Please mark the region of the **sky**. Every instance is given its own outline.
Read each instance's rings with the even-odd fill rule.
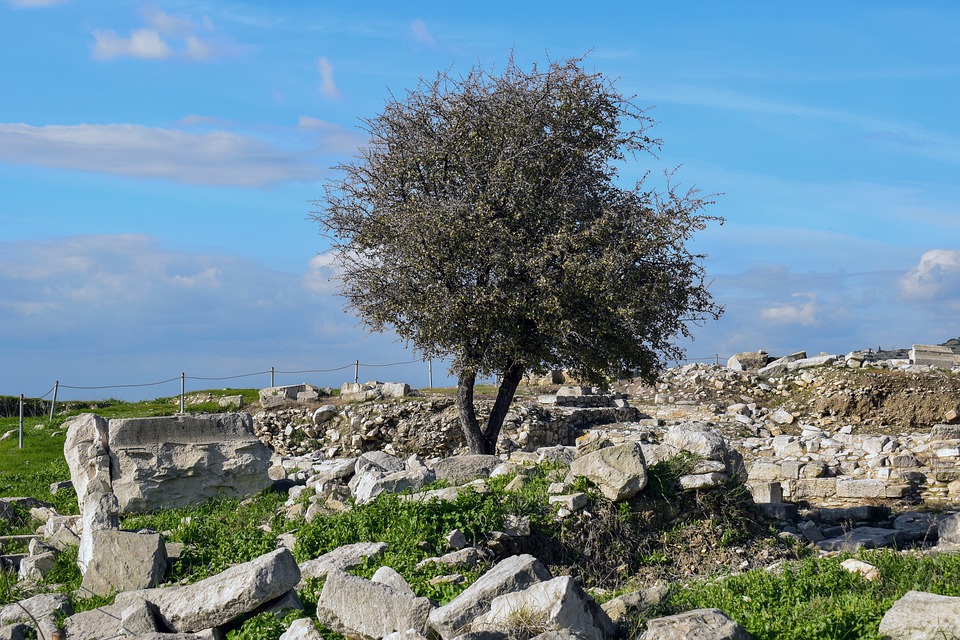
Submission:
[[[377,115],[391,93],[399,96],[443,70],[500,69],[512,53],[520,67],[587,54],[585,66],[610,78],[658,123],[651,133],[664,141],[659,153],[622,169],[625,182],[675,169],[673,181],[713,196],[707,212],[726,219],[696,236],[689,248],[702,254],[713,297],[726,311],[720,320],[695,327],[686,357],[722,361],[739,351],[831,353],[938,343],[960,335],[960,211],[960,4],[952,2],[681,2],[590,3],[325,2],[0,0],[0,261],[0,394],[48,398],[56,380],[60,399],[156,398],[196,389],[269,386],[303,382],[332,387],[358,377],[429,385],[428,365],[393,335],[368,333],[343,307],[330,266],[329,245],[311,215],[337,163],[350,161],[366,140],[359,120]],[[434,385],[451,384],[445,365],[433,365]]]

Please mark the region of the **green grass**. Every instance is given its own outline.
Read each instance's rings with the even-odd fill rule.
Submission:
[[[700,581],[685,585],[674,585],[665,612],[673,613],[697,608],[716,607],[744,626],[754,640],[777,639],[809,639],[839,640],[861,638],[879,638],[878,625],[885,612],[910,589],[960,597],[960,554],[923,555],[883,550],[862,552],[856,557],[877,567],[883,578],[878,582],[868,582],[858,575],[847,571],[840,564],[845,557],[813,557],[786,565],[778,571],[757,570],[713,581]]]

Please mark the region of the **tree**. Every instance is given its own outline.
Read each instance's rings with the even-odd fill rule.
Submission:
[[[354,161],[340,165],[312,215],[323,226],[338,260],[341,294],[370,330],[392,328],[425,357],[449,357],[458,382],[458,409],[466,441],[472,453],[493,453],[504,418],[524,374],[564,369],[585,382],[603,385],[627,373],[652,380],[666,361],[683,357],[675,338],[690,337],[689,326],[720,315],[703,280],[702,255],[692,254],[684,247],[693,234],[717,218],[702,213],[707,203],[695,189],[679,195],[669,182],[662,193],[646,187],[646,178],[630,189],[618,185],[618,165],[639,152],[655,152],[660,143],[646,135],[653,121],[600,74],[583,70],[583,58],[549,62],[546,69],[521,70],[512,58],[499,74],[476,67],[463,77],[443,72],[400,98],[390,95],[381,114],[362,121],[371,139]],[[473,400],[477,377],[498,377],[499,391],[487,422],[481,427]]]

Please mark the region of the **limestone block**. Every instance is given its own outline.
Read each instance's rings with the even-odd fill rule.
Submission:
[[[612,636],[615,630],[614,624],[603,610],[587,595],[571,576],[563,576],[548,581],[535,584],[523,590],[502,595],[493,599],[489,612],[479,620],[479,626],[501,630],[521,629],[532,622],[536,625],[566,629],[587,640],[603,640],[608,634]],[[517,620],[519,610],[523,612],[523,619]]]
[[[647,630],[640,636],[640,640],[677,640],[681,639],[690,640],[750,640],[750,636],[743,627],[729,618],[720,609],[698,609],[671,616],[652,619],[647,622]]]
[[[394,456],[382,451],[370,451],[362,454],[355,462],[355,474],[360,474],[370,469],[378,471],[385,474],[405,470],[405,466],[403,462]]]
[[[77,562],[81,572],[85,572],[93,552],[93,537],[98,531],[118,528],[119,503],[114,493],[88,493],[81,505],[81,531]]]
[[[783,503],[783,496],[782,485],[778,482],[766,482],[747,485],[751,492],[755,503]]]
[[[162,582],[167,568],[167,556],[164,543],[159,534],[108,529],[95,532],[93,536],[92,554],[84,573],[81,588],[86,596],[93,595],[105,596],[117,592],[154,587]]]
[[[603,448],[575,459],[569,468],[572,475],[586,478],[595,484],[604,496],[614,502],[627,499],[639,493],[647,484],[646,466],[642,450],[637,443],[626,443],[621,445]]]
[[[411,394],[411,388],[409,384],[405,383],[386,383],[382,386],[381,391],[383,397],[390,398],[399,398],[407,396]]]
[[[88,484],[92,481],[103,491],[110,491],[110,461],[108,455],[108,421],[94,414],[86,413],[70,419],[65,423],[66,437],[64,444],[64,455],[70,472],[71,480],[76,491],[79,504],[83,506]]]
[[[34,581],[40,581],[49,573],[53,570],[56,562],[56,554],[51,551],[41,553],[24,557],[20,562],[19,571],[19,576],[21,580]]]
[[[960,544],[960,514],[954,514],[940,521],[938,527],[939,540],[944,543],[953,544]]]
[[[878,630],[881,638],[892,640],[922,640],[930,638],[951,638],[960,637],[960,598],[910,590],[886,612],[881,621]]]
[[[444,458],[432,465],[437,480],[441,480],[454,485],[460,485],[475,479],[489,477],[493,469],[501,463],[499,457],[492,455],[469,454]]]
[[[293,621],[285,632],[280,636],[279,640],[322,640],[323,636],[322,637],[312,619],[308,618],[301,618]]]
[[[506,558],[488,571],[448,604],[432,610],[429,617],[430,627],[444,640],[449,640],[458,635],[475,619],[489,611],[491,602],[494,597],[507,593],[521,590],[535,583],[551,579],[549,572],[535,557],[525,554]]]
[[[236,565],[219,574],[190,585],[132,591],[118,594],[115,603],[121,609],[138,600],[145,600],[153,604],[158,610],[158,618],[163,624],[176,631],[191,633],[222,625],[240,615],[252,611],[262,604],[285,594],[296,586],[300,578],[300,571],[290,551],[284,547],[245,563]]]
[[[379,558],[387,548],[387,543],[377,542],[361,542],[342,546],[317,558],[305,561],[299,565],[302,581],[312,578],[323,578],[331,571],[335,570],[346,571],[361,564],[369,557]]]
[[[693,474],[681,476],[679,480],[681,487],[685,490],[707,490],[716,488],[724,485],[729,479],[726,473],[722,473],[712,472],[713,473]]]
[[[336,406],[331,404],[326,404],[316,409],[312,415],[312,420],[315,425],[320,425],[329,421],[338,415],[338,411]]]
[[[840,563],[842,567],[849,572],[858,574],[865,580],[871,582],[877,582],[881,580],[881,575],[879,569],[875,566],[865,562],[851,558]]]
[[[433,606],[427,598],[412,597],[385,584],[377,583],[340,571],[334,570],[328,574],[317,604],[317,616],[326,625],[347,635],[379,640],[390,633],[412,629],[426,635],[428,618]]]
[[[836,494],[838,498],[882,498],[886,497],[886,485],[883,481],[875,479],[852,479],[842,478],[837,480],[836,487]]]
[[[56,630],[58,618],[70,616],[74,613],[69,597],[65,594],[51,593],[37,595],[3,607],[0,611],[0,627],[16,623],[24,623],[32,626],[35,620],[39,626],[39,630],[47,638],[52,638],[52,632]]]
[[[760,462],[758,461],[751,464],[748,470],[748,476],[750,481],[775,481],[783,479],[779,464],[771,462]]]
[[[364,504],[371,501],[383,493],[397,493],[409,490],[418,490],[433,482],[435,478],[433,471],[424,467],[419,469],[405,470],[385,474],[372,470],[368,470],[356,476],[357,482],[353,488],[353,496],[357,504]]]
[[[372,582],[386,585],[401,593],[403,593],[411,597],[416,597],[415,593],[407,581],[395,570],[388,566],[380,566],[371,578]]]
[[[79,638],[86,640],[113,640],[120,637],[121,616],[126,606],[114,604],[74,614],[64,620],[64,627],[68,639]],[[133,604],[137,601],[132,600],[127,604]]]
[[[821,541],[817,544],[820,549],[827,551],[844,551],[851,552],[861,549],[870,549],[891,546],[897,541],[898,532],[894,530],[875,527],[858,527],[840,536]]]
[[[444,565],[448,567],[465,566],[475,566],[480,562],[481,558],[479,550],[475,547],[466,547],[466,548],[448,553],[438,557],[431,557],[423,559],[416,566],[419,568],[432,564]]]
[[[811,478],[809,479],[801,479],[796,482],[794,489],[794,497],[798,500],[813,498],[827,498],[836,496],[837,478]]]
[[[909,542],[938,540],[938,524],[944,518],[940,514],[924,512],[908,512],[897,516],[894,522],[894,528],[899,531],[902,539]]]
[[[682,451],[692,453],[704,459],[725,461],[727,456],[727,449],[726,442],[718,430],[695,424],[679,423],[669,427],[662,440],[662,447],[670,451],[665,455],[675,455]],[[664,457],[666,452],[661,452],[660,456]]]
[[[577,511],[585,507],[589,501],[588,497],[585,493],[577,492],[579,493],[568,494],[552,495],[548,497],[548,504],[553,505],[557,505],[562,508],[572,512]]]
[[[213,498],[239,498],[258,493],[271,485],[268,474],[271,452],[254,434],[251,415],[244,413],[233,413],[202,416],[180,415],[176,416],[111,420],[109,424],[109,443],[113,488],[122,512],[141,512],[155,509],[187,506]]]

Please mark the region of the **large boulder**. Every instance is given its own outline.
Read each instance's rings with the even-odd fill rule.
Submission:
[[[176,416],[110,420],[109,425],[109,448],[114,492],[117,496],[122,512],[138,512],[187,506],[215,498],[239,498],[258,493],[272,484],[268,474],[271,452],[254,434],[252,418],[247,412],[201,416],[180,415]]]
[[[167,627],[175,631],[191,633],[219,626],[268,602],[284,595],[296,586],[300,579],[300,570],[291,552],[284,547],[245,563],[234,566],[219,574],[190,585],[130,591],[118,594],[114,604],[122,609],[141,600],[151,603],[157,611],[158,619]]]
[[[340,631],[348,636],[377,640],[391,633],[414,629],[422,634],[426,634],[428,617],[433,606],[427,598],[412,596],[388,585],[367,580],[335,569],[328,574],[317,603],[317,615],[323,624]]]
[[[883,617],[879,626],[879,635],[884,640],[924,640],[936,638],[960,638],[960,597],[952,597],[917,591],[910,591],[893,604]]]
[[[464,632],[472,622],[489,611],[493,598],[503,594],[524,589],[533,584],[552,579],[549,571],[532,555],[525,554],[506,558],[479,578],[474,583],[446,605],[432,610],[429,619],[431,628],[444,640],[449,640]]]
[[[615,502],[627,499],[642,491],[647,482],[646,466],[642,449],[638,443],[626,443],[619,445],[602,448],[579,457],[571,463],[570,471],[572,475],[586,478],[596,485],[605,497]]]

